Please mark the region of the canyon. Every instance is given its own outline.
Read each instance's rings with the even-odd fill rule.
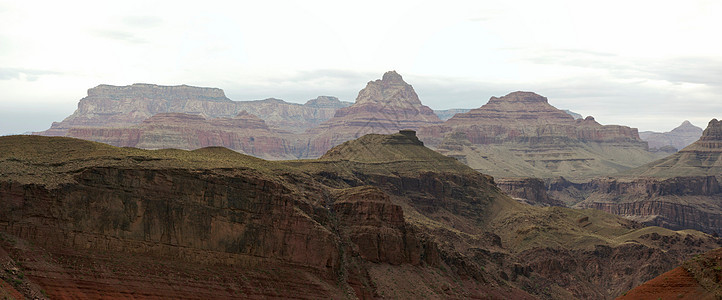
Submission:
[[[568,199],[576,198],[575,207],[593,208],[624,216],[647,224],[679,229],[688,228],[714,233],[722,232],[722,189],[720,183],[722,179],[722,122],[712,119],[699,140],[670,156],[627,171],[609,178],[596,179],[583,184],[574,184],[567,181],[550,184],[552,197]]]
[[[316,160],[267,161],[215,146],[193,150],[120,148],[100,143],[63,137],[21,136],[0,137],[0,261],[4,270],[1,284],[26,297],[49,298],[97,297],[101,295],[125,298],[136,297],[209,298],[225,297],[372,298],[388,297],[399,298],[612,298],[696,255],[720,246],[722,241],[704,233],[648,227],[600,211],[528,206],[509,197],[496,186],[494,179],[424,146],[410,129],[389,135],[371,134],[338,145]]]
[[[550,105],[545,97],[529,92],[514,92],[502,97],[492,97],[485,105],[465,113],[457,114],[442,124],[423,127],[419,129],[419,136],[427,145],[443,154],[456,158],[473,168],[496,177],[526,177],[549,178],[561,176],[572,179],[583,180],[615,173],[639,166],[661,157],[648,151],[646,142],[641,140],[636,129],[617,125],[601,125],[590,116],[583,119],[576,119],[569,114]]]
[[[140,84],[122,87],[103,85],[90,89],[74,114],[37,135],[65,137],[0,137],[0,261],[6,271],[0,278],[0,285],[7,294],[36,298],[92,297],[101,295],[188,298],[280,297],[317,298],[539,298],[552,299],[616,297],[693,257],[722,245],[716,234],[722,232],[722,122],[713,119],[692,143],[697,128],[687,121],[669,133],[641,133],[627,126],[599,124],[593,117],[580,118],[552,106],[547,98],[532,92],[515,92],[492,98],[478,109],[435,111],[423,104],[411,85],[393,70],[361,89],[354,104],[324,95],[300,105],[273,98],[255,101],[231,101],[221,89]]]
[[[334,97],[322,96],[301,105],[274,99],[255,101],[232,101],[219,89],[178,86],[172,87],[142,84],[120,87],[102,85],[88,90],[88,96],[81,100],[75,113],[40,134],[48,136],[66,136],[102,142],[118,146],[129,146],[149,149],[172,148],[191,150],[206,146],[222,146],[243,153],[266,159],[317,158],[334,146],[369,133],[387,134],[406,129],[418,131],[420,139],[433,149],[443,154],[456,158],[475,169],[496,177],[526,177],[549,178],[559,176],[579,180],[608,175],[650,162],[665,154],[648,152],[646,143],[640,139],[636,129],[617,125],[601,125],[591,117],[576,120],[572,112],[560,110],[549,104],[547,98],[530,92],[515,92],[503,97],[493,97],[480,108],[469,110],[460,109],[435,112],[423,104],[412,87],[396,71],[388,71],[380,79],[368,82],[365,88],[360,90],[354,103],[343,102]],[[263,120],[266,127],[260,128],[249,116],[237,118],[242,111]],[[152,116],[167,113],[177,113],[161,117]],[[443,121],[435,113],[449,119]],[[181,122],[173,118],[193,121]]]
[[[351,103],[341,101],[337,98],[328,96],[320,96],[307,102],[303,105],[272,98],[254,101],[233,101],[227,98],[222,89],[196,87],[184,85],[178,86],[162,86],[151,84],[134,84],[129,86],[120,86],[102,85],[89,89],[86,97],[80,100],[76,111],[61,122],[54,122],[49,129],[37,134],[49,136],[65,136],[70,128],[123,128],[139,124],[143,121],[159,113],[182,113],[201,116],[207,119],[220,118],[232,118],[244,111],[263,119],[269,127],[282,131],[293,132],[301,132],[331,118],[337,109],[351,105]],[[87,136],[91,139],[96,136]]]

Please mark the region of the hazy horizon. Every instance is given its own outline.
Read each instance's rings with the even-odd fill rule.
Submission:
[[[276,98],[299,104],[323,94],[353,102],[359,90],[389,70],[397,70],[417,91],[422,103],[434,109],[478,108],[491,98],[520,90],[534,92],[548,98],[555,107],[594,116],[598,122],[661,132],[669,131],[686,120],[703,129],[711,118],[721,118],[722,102],[717,99],[722,89],[722,40],[713,38],[721,24],[722,3],[711,1],[664,2],[652,1],[616,1],[594,2],[558,1],[456,1],[426,5],[409,2],[368,1],[360,3],[274,1],[249,4],[244,3],[164,1],[133,1],[111,2],[78,1],[37,3],[0,1],[0,135],[44,130],[72,113],[88,89],[100,84],[123,85],[138,83],[215,87],[223,89],[229,99],[240,101]]]

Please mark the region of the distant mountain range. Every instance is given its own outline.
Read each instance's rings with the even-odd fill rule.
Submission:
[[[513,93],[501,98],[492,98],[488,104],[473,110],[448,110],[435,112],[421,103],[412,86],[405,82],[397,72],[389,71],[379,80],[369,82],[353,104],[328,96],[321,96],[302,105],[271,98],[257,101],[231,101],[220,89],[183,86],[163,86],[140,84],[122,87],[103,85],[90,89],[73,114],[39,135],[66,136],[108,143],[112,145],[155,149],[164,148],[195,149],[206,146],[222,146],[243,153],[267,159],[315,158],[320,156],[333,146],[369,133],[392,133],[404,129],[419,130],[419,137],[430,147],[461,160],[476,169],[495,176],[519,176],[585,178],[617,172],[652,161],[660,155],[648,152],[634,129],[622,126],[602,126],[591,118],[575,120],[573,112],[559,110],[548,104],[545,98],[532,93]]]
[[[703,129],[693,125],[688,121],[684,121],[682,124],[669,132],[659,133],[660,132],[644,131],[639,133],[640,137],[647,142],[651,151],[658,151],[672,153],[686,147],[699,139],[702,134]]]
[[[634,127],[598,124],[593,117],[580,118],[552,106],[544,96],[519,90],[490,100],[474,110],[435,112],[423,104],[413,88],[392,70],[366,85],[352,104],[324,95],[301,105],[274,99],[241,102],[227,99],[221,89],[141,84],[121,87],[103,85],[90,89],[72,115],[36,136],[0,136],[0,284],[0,293],[17,298],[91,298],[102,297],[193,298],[322,298],[607,299],[616,297],[697,255],[720,247],[722,240],[714,235],[722,232],[722,121],[712,120],[696,141],[669,156],[663,151],[651,152]],[[687,264],[705,280],[716,278],[707,264]],[[693,132],[688,123],[674,134]],[[714,264],[716,251],[704,257]]]

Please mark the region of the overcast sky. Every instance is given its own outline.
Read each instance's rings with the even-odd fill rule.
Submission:
[[[0,0],[0,135],[43,130],[72,113],[89,88],[102,84],[125,85],[136,83],[221,87],[232,100],[252,100],[273,97],[300,104],[319,95],[331,95],[352,102],[360,89],[389,70],[396,70],[414,87],[423,103],[434,109],[478,108],[492,96],[501,96],[516,90],[532,91],[547,97],[552,105],[595,117],[601,124],[622,124],[645,130],[669,131],[685,120],[704,128],[710,119],[722,117],[722,37],[722,1],[437,1],[429,5],[414,1],[14,1]]]

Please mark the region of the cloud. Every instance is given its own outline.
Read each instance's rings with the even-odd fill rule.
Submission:
[[[23,79],[29,81],[34,81],[38,80],[40,76],[49,75],[54,75],[63,74],[59,72],[44,70],[28,69],[20,68],[0,68],[0,80],[4,80]]]
[[[126,25],[132,27],[141,28],[145,29],[157,27],[161,25],[164,21],[160,17],[154,16],[127,16],[122,19],[122,22]]]
[[[125,31],[120,30],[102,29],[96,29],[91,31],[92,35],[103,38],[121,41],[133,44],[144,44],[149,42],[142,38],[137,37],[135,34]]]

